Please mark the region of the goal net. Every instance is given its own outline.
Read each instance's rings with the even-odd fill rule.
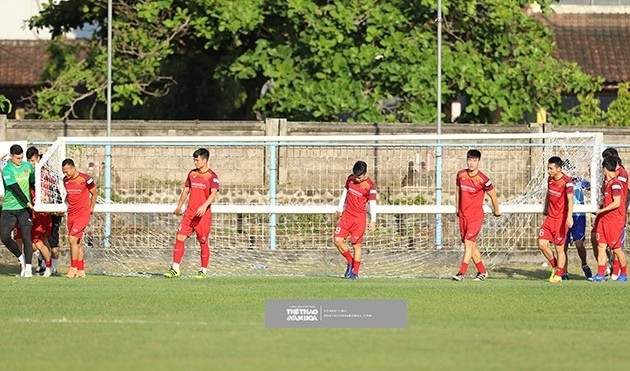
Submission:
[[[554,155],[571,162],[570,176],[587,179],[595,190],[601,180],[602,133],[549,133],[545,134],[459,135],[231,137],[61,137],[49,148],[36,168],[36,210],[57,212],[65,210],[61,163],[66,158],[72,158],[80,171],[90,174],[98,182],[99,200],[84,241],[88,272],[118,275],[159,274],[169,268],[175,235],[180,218],[173,213],[187,173],[193,166],[192,153],[202,146],[210,151],[209,165],[218,175],[221,185],[219,195],[212,206],[213,222],[210,240],[211,252],[210,275],[339,275],[345,269],[345,262],[331,242],[337,220],[333,216],[346,178],[357,160],[365,161],[378,190],[378,219],[376,232],[364,235],[362,273],[363,277],[404,276],[442,276],[453,273],[459,265],[462,250],[454,204],[455,173],[466,166],[466,152],[473,147],[482,152],[480,169],[493,180],[503,216],[495,218],[488,213],[478,242],[487,266],[500,268],[509,258],[535,252],[537,232],[542,222],[542,204],[546,193],[547,160]],[[188,240],[182,267],[183,275],[194,273],[199,265],[199,249],[194,236]],[[586,189],[585,204],[574,207],[576,211],[595,211],[598,195]]]

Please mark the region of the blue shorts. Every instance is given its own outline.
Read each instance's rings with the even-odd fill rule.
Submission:
[[[570,244],[571,241],[585,241],[586,219],[586,215],[573,215],[573,226],[568,230],[565,244]]]

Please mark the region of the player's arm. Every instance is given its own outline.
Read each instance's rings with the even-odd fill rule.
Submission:
[[[571,192],[566,194],[567,200],[567,213],[566,226],[570,229],[573,225],[573,212],[574,200],[574,196]]]
[[[196,216],[200,217],[204,215],[207,209],[212,203],[215,199],[218,193],[218,189],[216,188],[211,188],[210,193],[206,201],[197,209]]]
[[[496,193],[495,189],[493,188],[487,192],[488,196],[490,197],[493,209],[493,212],[494,216],[500,216],[501,214],[499,207],[498,199]]]
[[[90,189],[91,198],[90,199],[90,213],[92,214],[94,213],[94,209],[97,201],[98,194],[97,187],[95,186]]]
[[[23,192],[22,190],[17,183],[15,183],[6,186],[15,196],[17,198],[29,208],[32,209],[33,207],[31,203]]]
[[[178,202],[178,204],[174,212],[177,216],[182,214],[182,208],[188,197],[190,192],[190,187],[184,186]]]
[[[340,217],[344,210],[345,206],[345,204],[348,192],[347,188],[344,187],[342,194],[339,201],[335,215],[338,217]]]
[[[376,229],[376,218],[377,214],[376,210],[377,206],[377,201],[375,200],[370,200],[369,202],[370,216],[370,223],[368,229],[370,232],[374,232]]]
[[[605,212],[617,209],[620,206],[621,202],[621,196],[616,195],[618,196],[613,196],[613,199],[611,203],[605,207],[601,208],[602,209],[597,210],[596,215],[598,215]]]
[[[543,215],[548,215],[549,203],[549,192],[547,192],[545,198],[543,211]]]
[[[456,215],[459,216],[460,200],[461,187],[458,185],[456,186],[455,199]]]

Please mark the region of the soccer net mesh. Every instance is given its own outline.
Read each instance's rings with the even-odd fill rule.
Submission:
[[[466,166],[466,151],[477,147],[482,153],[480,169],[492,179],[504,214],[496,219],[488,213],[478,242],[487,266],[494,268],[521,254],[535,251],[537,233],[542,221],[542,203],[545,198],[548,157],[557,156],[572,163],[570,176],[588,179],[594,186],[600,181],[599,168],[602,140],[602,133],[550,133],[544,134],[480,135],[448,135],[285,137],[158,137],[60,138],[49,148],[36,168],[36,210],[55,212],[65,210],[61,163],[66,158],[73,158],[79,170],[92,175],[98,184],[99,200],[84,241],[87,272],[117,275],[159,275],[169,268],[176,231],[180,218],[173,213],[188,171],[193,168],[192,154],[199,146],[210,150],[209,166],[219,175],[221,189],[213,207],[213,224],[210,238],[211,256],[209,273],[220,275],[340,275],[346,264],[331,242],[337,220],[333,216],[345,180],[356,160],[368,162],[368,174],[375,182],[379,197],[377,232],[364,236],[362,274],[366,277],[398,276],[403,277],[451,275],[459,265],[462,251],[454,205],[455,173]],[[199,265],[199,248],[193,235],[187,242],[187,250],[182,263],[182,274],[191,276]],[[576,207],[576,211],[594,211],[597,196],[585,190],[585,205]],[[436,192],[436,176],[441,179],[442,192]],[[68,245],[63,224],[61,246]],[[443,160],[435,160],[440,151]]]

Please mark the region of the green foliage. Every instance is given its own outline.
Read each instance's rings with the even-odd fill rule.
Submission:
[[[5,95],[0,94],[0,113],[10,113],[12,109],[12,104],[10,100],[4,96]]]
[[[630,83],[619,83],[618,93],[617,97],[609,106],[605,114],[605,117],[609,126],[630,126],[630,93],[629,91]]]
[[[435,122],[436,80],[436,0],[357,0],[335,1],[296,0],[139,0],[131,2],[114,2],[113,110],[123,116],[140,118],[158,114],[173,118],[242,118],[285,117],[291,120],[425,122]],[[443,0],[443,97],[445,105],[460,95],[470,97],[462,121],[515,123],[524,113],[542,107],[561,118],[569,118],[560,106],[563,94],[588,94],[598,89],[599,81],[581,72],[577,65],[551,58],[553,47],[550,30],[521,11],[522,0]],[[51,83],[34,97],[34,112],[44,117],[99,115],[105,98],[106,59],[105,54],[105,2],[97,0],[69,0],[48,6],[29,22],[32,27],[52,27],[54,36],[88,22],[102,26],[94,38],[77,50],[59,54],[49,72]],[[552,0],[538,1],[545,12]]]
[[[604,125],[604,113],[601,109],[599,99],[595,98],[593,93],[578,96],[579,105],[570,110],[571,115],[566,117],[566,122],[571,125],[594,126]],[[564,122],[562,119],[560,122]]]

